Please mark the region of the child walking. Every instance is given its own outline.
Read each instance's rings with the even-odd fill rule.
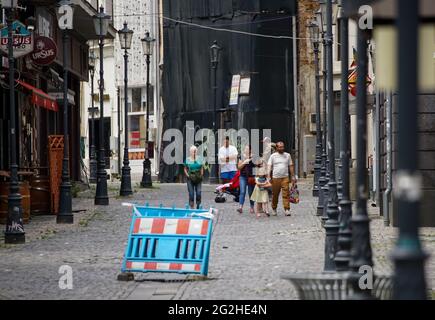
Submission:
[[[266,169],[262,167],[262,168],[257,169],[257,175],[255,179],[256,185],[252,194],[251,199],[253,201],[257,204],[256,209],[257,207],[257,217],[261,217],[261,213],[263,213],[267,216],[270,216],[268,207],[269,199],[267,188],[271,186],[271,184],[267,177]]]

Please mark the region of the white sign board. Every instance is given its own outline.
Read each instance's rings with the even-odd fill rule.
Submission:
[[[231,87],[230,100],[229,104],[230,106],[237,105],[238,103],[239,94],[240,84],[240,79],[241,79],[240,75],[233,75],[232,83]]]
[[[251,79],[249,78],[242,78],[240,82],[240,90],[239,94],[242,95],[249,95],[250,91],[250,85]]]

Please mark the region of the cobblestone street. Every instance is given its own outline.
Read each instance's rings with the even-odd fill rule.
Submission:
[[[217,207],[219,212],[215,219],[210,257],[209,274],[205,281],[182,275],[152,274],[135,274],[136,281],[122,282],[117,280],[126,243],[131,220],[131,208],[121,206],[123,201],[156,205],[162,203],[167,206],[185,207],[187,199],[186,185],[166,184],[156,184],[153,190],[138,190],[130,200],[118,198],[116,185],[110,187],[110,207],[93,207],[93,191],[84,192],[74,201],[75,225],[56,225],[54,216],[36,217],[26,227],[26,244],[18,246],[4,245],[3,232],[0,241],[0,299],[197,299],[256,299],[297,299],[296,292],[288,281],[281,279],[282,274],[300,272],[318,272],[323,270],[324,232],[315,211],[318,199],[311,197],[311,185],[303,180],[299,185],[301,192],[301,203],[292,207],[292,217],[285,217],[280,209],[277,217],[257,218],[246,210],[242,215],[236,212],[237,205],[231,199],[223,204],[214,204],[213,186],[203,186],[204,208]],[[395,228],[384,228],[382,218],[377,215],[375,208],[370,208],[375,270],[381,273],[391,273],[391,264],[388,256],[394,244]],[[73,268],[73,290],[59,290],[59,269],[64,264]],[[422,229],[422,235],[427,252],[435,253],[435,233],[433,229]],[[433,289],[435,274],[435,258],[433,254],[427,264],[428,284]]]

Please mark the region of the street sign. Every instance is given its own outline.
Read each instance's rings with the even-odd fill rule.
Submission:
[[[32,32],[28,31],[25,25],[19,21],[15,21],[11,24],[14,31],[13,40],[13,47],[14,45],[13,56],[14,58],[18,58],[26,55],[30,53],[34,50],[33,37]],[[5,54],[8,54],[8,42],[9,44],[8,35],[8,27],[0,29],[0,51]]]
[[[230,100],[229,104],[230,106],[237,105],[239,96],[240,82],[241,76],[239,75],[233,75],[232,83],[231,87]]]

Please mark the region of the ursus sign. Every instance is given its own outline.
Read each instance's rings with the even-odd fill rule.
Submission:
[[[33,37],[31,32],[27,30],[26,26],[19,21],[15,21],[11,24],[14,31],[13,42],[13,57],[18,58],[26,55],[30,53],[34,50]],[[4,54],[8,54],[8,42],[9,44],[8,35],[8,26],[0,30],[0,49]]]
[[[51,39],[47,37],[39,36],[35,38],[35,45],[33,53],[31,55],[32,59],[35,64],[44,66],[52,63],[56,59],[57,55],[57,47],[55,42]]]

